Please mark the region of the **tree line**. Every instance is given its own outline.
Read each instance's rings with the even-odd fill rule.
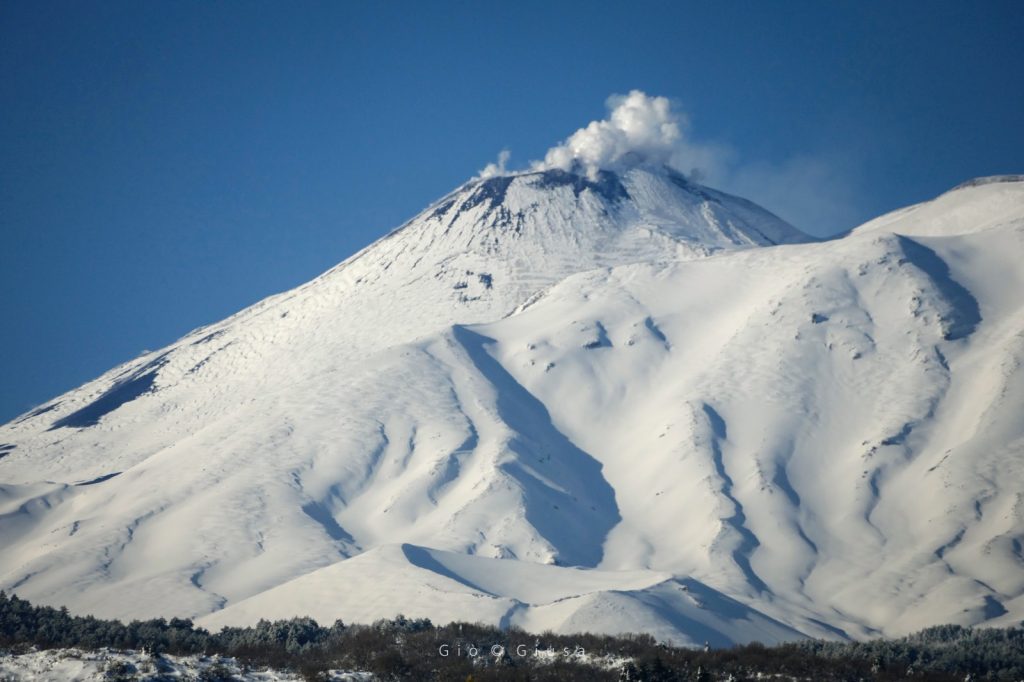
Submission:
[[[135,650],[153,654],[233,656],[246,666],[294,670],[308,680],[324,679],[328,669],[369,671],[382,680],[564,681],[659,682],[730,680],[735,682],[779,675],[784,679],[853,681],[918,679],[938,681],[1024,680],[1024,628],[968,628],[952,625],[935,626],[905,637],[858,642],[803,641],[768,647],[756,643],[724,649],[698,650],[661,645],[648,635],[629,636],[532,634],[516,629],[504,630],[480,624],[460,623],[436,626],[428,620],[399,617],[370,624],[346,624],[339,620],[325,627],[308,618],[260,622],[249,628],[228,627],[214,634],[183,618],[137,620],[126,623],[70,614],[67,609],[39,606],[0,591],[0,648],[17,653],[30,647]]]

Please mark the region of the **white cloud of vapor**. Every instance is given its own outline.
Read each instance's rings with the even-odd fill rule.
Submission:
[[[650,97],[637,89],[625,96],[613,95],[606,101],[611,114],[608,119],[592,122],[572,135],[562,144],[549,149],[543,162],[534,163],[537,168],[557,168],[568,171],[582,167],[591,176],[600,169],[613,169],[643,164],[662,165],[668,163],[675,147],[682,137],[679,116],[672,110],[670,101],[664,97]]]
[[[548,150],[543,161],[534,161],[533,168],[539,170],[550,169],[583,172],[592,177],[600,170],[618,170],[638,166],[660,167],[668,165],[684,172],[697,169],[705,177],[720,174],[730,153],[718,145],[694,143],[688,136],[689,122],[685,114],[675,108],[667,97],[651,96],[634,89],[627,95],[612,95],[606,102],[610,113],[607,119],[592,122],[574,133],[561,144]]]
[[[482,179],[506,174],[506,168],[510,155],[510,151],[505,149],[498,153],[497,162],[493,162],[488,164],[479,172],[478,177]]]
[[[638,89],[626,95],[613,95],[607,99],[609,114],[605,120],[593,121],[547,151],[543,160],[531,163],[534,170],[556,169],[584,173],[592,177],[601,169],[615,171],[638,166],[657,167],[670,166],[686,174],[695,181],[746,197],[768,208],[807,232],[822,236],[853,226],[858,217],[856,184],[845,167],[819,155],[802,155],[781,163],[761,161],[741,161],[739,155],[728,145],[694,141],[690,136],[689,118],[666,97],[650,96]],[[509,153],[504,149],[495,163],[490,163],[480,173],[480,178],[505,174]]]

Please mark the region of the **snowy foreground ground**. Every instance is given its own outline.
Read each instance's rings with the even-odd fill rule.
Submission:
[[[245,682],[297,682],[303,678],[295,673],[246,668],[233,658],[213,656],[153,656],[147,653],[108,650],[86,651],[75,649],[56,649],[16,654],[0,652],[0,680],[13,682],[32,681],[74,682],[124,680],[203,680],[211,682],[219,680],[237,680]],[[328,680],[335,682],[369,682],[375,678],[368,673],[332,671]]]
[[[45,681],[61,682],[112,681],[134,681],[193,680],[197,682],[299,682],[305,678],[298,673],[245,664],[232,657],[193,655],[189,656],[155,655],[145,652],[102,649],[93,651],[70,649],[36,650],[20,653],[0,651],[0,682]],[[583,652],[532,651],[528,652],[535,665],[542,667],[559,660],[571,661],[607,671],[618,671],[630,663],[632,659],[616,656],[596,656]],[[331,670],[321,679],[325,682],[372,682],[383,678],[367,672]],[[453,656],[466,654],[449,646],[445,653]],[[486,660],[491,652],[481,651],[474,655]]]

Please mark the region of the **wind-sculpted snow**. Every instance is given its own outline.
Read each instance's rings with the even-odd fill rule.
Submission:
[[[687,646],[726,646],[738,642],[774,643],[800,638],[800,633],[697,581],[652,571],[594,571],[456,554],[409,545],[378,547],[353,560],[338,562],[201,619],[198,625],[216,630],[226,625],[239,626],[255,624],[258,620],[303,612],[324,623],[341,609],[360,623],[398,616],[430,618],[436,622],[482,622],[506,627],[517,626],[535,632],[623,634],[643,630],[656,635],[660,640]],[[388,584],[392,592],[389,599],[374,598],[379,583]]]
[[[1024,182],[976,184],[871,222],[840,239],[816,244],[750,203],[691,183],[673,173],[636,169],[589,179],[553,170],[471,181],[395,232],[320,277],[130,362],[0,429],[0,586],[35,601],[113,617],[190,616],[212,625],[295,615],[355,621],[397,614],[557,630],[646,631],[673,641],[699,644],[903,633],[939,622],[1010,624],[1024,618],[1024,331]]]
[[[522,493],[526,520],[556,549],[559,562],[579,566],[595,566],[600,560],[605,536],[620,520],[613,490],[602,476],[600,464],[566,438],[553,424],[545,406],[521,387],[504,368],[490,356],[485,347],[490,340],[462,327],[454,327],[453,337],[465,351],[470,363],[494,391],[496,417],[509,433],[501,448],[506,451],[497,466],[502,474],[513,480]]]
[[[751,251],[662,267],[636,265],[570,278],[529,309],[482,331],[499,341],[493,352],[524,386],[550,407],[556,427],[603,464],[624,518],[606,543],[603,568],[646,567],[688,574],[751,600],[771,616],[785,602],[788,622],[809,633],[821,622],[852,636],[901,632],[935,622],[1019,618],[1024,567],[1017,551],[1022,528],[1021,399],[1006,384],[1019,385],[1024,274],[1013,263],[1022,255],[1022,225],[1014,220],[977,234],[966,224],[959,237],[919,240],[868,232],[830,243]],[[563,335],[570,319],[574,326],[601,323],[617,351],[587,351]],[[646,330],[652,319],[672,350]],[[961,563],[950,563],[947,553],[960,550]],[[982,367],[1000,367],[998,376]]]
[[[118,380],[107,390],[92,402],[54,421],[49,430],[65,427],[88,427],[97,424],[100,418],[121,406],[153,390],[153,385],[160,367],[164,361],[163,356],[158,358],[131,372],[129,376]]]

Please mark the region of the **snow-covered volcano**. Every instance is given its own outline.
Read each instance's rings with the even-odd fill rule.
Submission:
[[[354,621],[396,615],[482,620],[543,630],[648,631],[679,642],[774,641],[807,635],[848,636],[895,633],[937,622],[997,622],[1024,616],[1022,410],[1024,182],[976,184],[870,224],[841,239],[818,244],[752,203],[698,185],[667,169],[634,168],[583,174],[554,169],[473,179],[391,234],[316,279],[128,363],[0,428],[0,586],[30,599],[106,616],[206,616],[210,626],[303,612]]]

